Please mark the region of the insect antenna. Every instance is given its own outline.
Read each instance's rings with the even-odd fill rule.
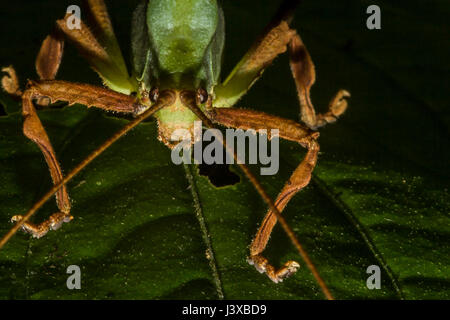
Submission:
[[[256,190],[276,216],[278,221],[293,244],[318,283],[325,296],[329,300],[335,300],[329,289],[320,275],[316,267],[303,247],[297,238],[294,232],[285,219],[278,210],[270,196],[267,193],[257,178],[246,165],[238,162],[236,152],[228,147],[225,141],[219,135],[215,135],[215,138],[222,143],[227,152],[233,155],[236,164],[238,165],[245,175],[250,181]],[[195,99],[190,97],[186,94],[184,99],[181,99],[184,105],[190,109],[207,127],[217,129],[217,127],[197,105]]]
[[[0,250],[20,228],[48,199],[52,197],[55,192],[67,183],[96,158],[120,138],[144,120],[152,115],[159,110],[171,103],[174,98],[172,93],[168,92],[165,94],[163,92],[157,102],[152,106],[117,132],[90,154],[70,172],[58,183],[53,186],[41,199],[34,204],[22,218],[20,221],[18,221],[0,241]]]

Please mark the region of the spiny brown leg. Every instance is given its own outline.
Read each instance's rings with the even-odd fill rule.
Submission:
[[[299,35],[295,31],[288,45],[289,50],[290,64],[291,69],[296,85],[300,106],[301,120],[310,128],[315,129],[329,123],[335,122],[340,115],[345,112],[347,105],[345,98],[350,97],[350,93],[345,90],[340,90],[330,102],[328,111],[323,114],[316,114],[310,99],[310,90],[315,81],[315,69],[311,58]]]
[[[135,102],[134,98],[105,89],[87,85],[70,83],[61,81],[50,81],[28,82],[28,89],[24,92],[20,89],[17,75],[13,67],[8,67],[1,70],[8,74],[2,78],[2,88],[16,99],[23,99],[24,131],[25,135],[36,143],[43,153],[50,170],[53,182],[57,184],[62,180],[62,173],[49,139],[37,115],[33,102],[40,106],[47,106],[53,101],[60,100],[67,101],[71,104],[76,103],[81,103],[88,106],[94,105],[103,109],[112,111],[137,114],[141,113],[146,108]],[[124,77],[128,77],[125,65],[121,56],[103,1],[99,0],[89,0],[89,8],[99,27],[98,30],[108,48],[113,51],[106,51],[97,41],[95,37],[83,23],[81,34],[68,32],[64,20],[58,20],[57,27],[43,42],[35,62],[36,70],[41,80],[53,80],[56,76],[63,56],[64,42],[62,33],[69,34],[69,39],[73,40],[82,53],[97,67],[105,65],[118,82]],[[51,229],[56,229],[64,222],[71,221],[69,196],[64,185],[56,193],[57,204],[60,212],[53,214],[50,218],[39,225],[34,225],[27,222],[23,224],[23,229],[37,237],[43,236]],[[20,221],[22,216],[13,216],[12,221]],[[119,65],[120,75],[114,70]]]
[[[35,62],[35,67],[40,80],[51,80],[55,79],[58,70],[62,59],[63,54],[64,42],[61,36],[55,31],[49,35],[43,41]],[[4,90],[15,99],[20,100],[22,99],[23,91],[20,89],[19,80],[15,70],[12,66],[2,68],[2,72],[7,73],[2,78],[1,83]],[[48,97],[38,97],[35,102],[37,106],[48,106],[50,102]]]
[[[299,264],[294,261],[289,261],[281,268],[277,270],[269,264],[267,259],[260,255],[267,245],[271,233],[277,221],[275,214],[269,209],[252,243],[250,250],[250,256],[248,260],[250,264],[255,265],[256,269],[261,272],[266,272],[269,277],[276,283],[291,275],[297,271]],[[312,172],[316,164],[319,147],[318,143],[313,139],[311,139],[306,156],[291,176],[276,199],[275,204],[281,213],[293,196],[303,188],[309,184]]]
[[[292,197],[309,183],[312,171],[316,164],[319,146],[316,140],[320,134],[299,123],[253,110],[237,109],[214,108],[207,113],[214,122],[230,127],[247,130],[248,129],[258,130],[263,129],[278,129],[280,137],[288,140],[295,141],[308,149],[308,151],[304,159],[293,173],[276,199],[275,204],[280,214]],[[293,274],[298,269],[299,265],[296,261],[288,261],[284,266],[277,270],[261,254],[267,245],[271,232],[277,221],[276,215],[269,209],[251,245],[250,252],[249,263],[255,266],[258,271],[266,273],[270,279],[276,283],[280,282],[285,278]]]
[[[99,75],[102,79],[105,85],[117,91],[128,94],[135,91],[137,84],[134,78],[130,77],[118,43],[114,33],[112,25],[103,0],[87,0],[88,10],[88,15],[91,19],[92,28],[88,27],[81,19],[80,24],[80,28],[69,29],[67,21],[71,14],[67,14],[64,19],[57,20],[56,24],[58,31],[64,35],[66,40],[76,47],[81,55],[88,61],[90,65]]]
[[[35,67],[40,80],[54,80],[59,69],[63,54],[64,46],[64,41],[60,34],[55,31],[46,37],[43,42],[35,62]],[[50,105],[50,99],[44,96],[40,96],[35,101],[36,105],[42,106],[44,107]]]
[[[37,114],[33,104],[33,100],[43,97],[48,97],[51,102],[58,100],[68,101],[71,104],[78,103],[83,104],[89,107],[94,106],[105,110],[126,113],[139,114],[145,107],[136,102],[135,98],[103,88],[85,84],[80,84],[54,80],[46,80],[42,81],[29,81],[28,86],[22,96],[22,104],[24,120],[23,132],[30,139],[36,143],[41,150],[49,167],[50,173],[54,184],[58,184],[63,178],[62,172],[58,162],[53,148],[45,130]],[[55,230],[60,227],[63,222],[68,222],[73,219],[70,213],[70,201],[65,184],[56,193],[56,199],[57,205],[60,211],[52,215],[49,219],[38,225],[25,222],[21,228],[27,232],[38,238],[42,237],[50,230]],[[13,216],[12,221],[16,222],[22,219],[22,216]]]
[[[13,67],[11,66],[1,69],[8,75],[2,76],[2,88],[14,98],[19,99],[26,100],[23,104],[23,113],[25,117],[24,126],[24,133],[31,139],[37,143],[43,153],[46,160],[49,166],[52,179],[56,184],[62,177],[62,173],[47,135],[37,115],[28,92],[24,99],[24,94],[20,87],[18,77]],[[64,43],[63,40],[55,31],[44,39],[36,59],[35,64],[36,70],[41,80],[51,80],[55,78],[62,59]],[[70,210],[70,202],[65,185],[56,194],[58,207],[61,211],[54,214],[47,220],[38,225],[26,222],[23,226],[23,230],[31,234],[35,237],[39,238],[46,234],[50,229],[55,230],[59,228],[63,222],[69,222],[74,218],[69,214]],[[51,100],[45,96],[37,96],[35,103],[40,106],[48,106]],[[16,215],[11,218],[11,222],[16,222],[22,219],[22,216]]]
[[[74,218],[68,213],[58,212],[51,215],[48,219],[37,225],[29,222],[25,222],[22,226],[22,230],[30,234],[35,238],[40,238],[44,236],[51,230],[56,230],[60,228],[63,223],[69,222]],[[23,216],[19,215],[16,215],[11,218],[11,222],[17,222],[22,220]]]
[[[128,93],[133,91],[132,85],[129,81],[128,73],[124,62],[103,0],[87,0],[89,13],[96,30],[96,34],[92,33],[90,29],[81,21],[81,28],[70,30],[67,26],[66,20],[70,15],[67,16],[63,19],[57,20],[55,29],[43,41],[35,62],[36,70],[40,80],[54,80],[61,64],[64,48],[64,36],[73,43],[84,57],[88,59],[93,69],[100,73],[101,77],[107,84],[112,83],[119,87],[121,92]],[[20,88],[18,78],[14,69],[10,66],[2,69],[7,75],[2,78],[2,88],[17,100],[21,99],[23,92]],[[47,97],[37,97],[35,103],[38,106],[47,106],[50,102]]]
[[[331,101],[329,105],[328,111],[322,114],[316,114],[310,99],[310,90],[315,81],[315,69],[311,58],[306,48],[297,32],[289,27],[288,20],[279,20],[277,15],[269,25],[262,37],[258,39],[229,75],[224,82],[215,87],[215,92],[216,96],[214,100],[214,106],[218,108],[227,108],[233,106],[249,89],[257,79],[261,76],[264,71],[278,55],[288,50],[292,74],[295,81],[300,107],[301,120],[312,129],[316,129],[328,123],[335,122],[338,117],[344,113],[347,107],[347,102],[345,98],[350,97],[350,93],[345,90],[340,90]]]
[[[64,46],[64,41],[61,35],[55,31],[44,39],[39,52],[36,59],[35,63],[36,71],[39,76],[40,80],[51,80],[55,79],[55,78],[60,66],[63,54]]]

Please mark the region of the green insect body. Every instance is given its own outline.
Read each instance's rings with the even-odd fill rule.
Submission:
[[[135,10],[133,16],[132,34],[133,74],[140,84],[139,89],[141,95],[143,90],[147,91],[153,87],[157,87],[161,90],[167,89],[178,90],[195,90],[199,88],[205,88],[211,95],[218,81],[224,44],[224,20],[222,10],[216,1],[206,0],[151,0],[142,2]],[[171,147],[170,138],[175,129],[193,130],[193,124],[197,117],[177,99],[173,105],[165,108],[156,114],[159,126],[159,138]]]

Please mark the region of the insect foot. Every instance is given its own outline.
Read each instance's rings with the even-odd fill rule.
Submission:
[[[16,73],[14,68],[12,66],[8,66],[1,69],[2,72],[7,73],[1,79],[1,85],[4,91],[5,91],[12,96],[16,98],[20,97],[22,94],[22,92],[19,87],[19,81]]]
[[[35,238],[40,238],[47,234],[48,231],[52,230],[56,230],[60,228],[62,224],[70,222],[74,218],[70,214],[58,212],[50,216],[50,218],[38,225],[26,222],[21,226],[22,230],[26,232],[31,234]],[[11,218],[11,222],[17,222],[23,219],[23,216],[19,215],[16,215]]]
[[[345,100],[351,96],[349,92],[345,90],[340,90],[335,96],[330,103],[329,109],[334,117],[337,118],[343,114],[347,108],[348,104],[347,100]]]
[[[272,266],[268,262],[268,260],[260,255],[255,255],[248,258],[247,261],[250,265],[254,265],[257,270],[261,273],[266,273],[269,278],[276,283],[282,282],[286,278],[292,275],[297,271],[300,266],[296,261],[287,261],[281,269],[277,270]]]

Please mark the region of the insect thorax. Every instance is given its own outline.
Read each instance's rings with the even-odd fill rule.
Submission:
[[[144,82],[146,88],[155,87],[162,89],[195,89],[202,87],[211,93],[212,89],[217,82],[219,77],[224,41],[224,22],[222,10],[216,1],[208,0],[149,0],[142,3],[138,6],[133,15],[132,36],[132,46],[134,74],[138,81]]]
[[[180,141],[185,139],[186,132],[190,137],[194,137],[194,122],[199,120],[195,114],[181,101],[181,97],[182,91],[178,90],[172,90],[176,96],[176,98],[173,104],[162,109],[155,114],[158,124],[158,139],[171,148],[175,147]],[[193,91],[192,94],[196,95]]]

